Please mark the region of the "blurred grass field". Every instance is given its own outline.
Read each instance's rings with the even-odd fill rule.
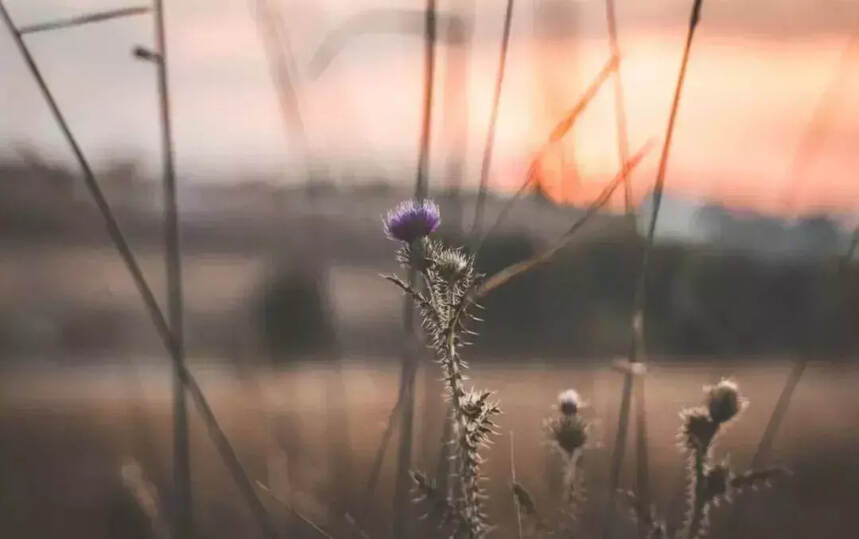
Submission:
[[[0,385],[0,459],[4,469],[0,477],[0,529],[5,537],[152,537],[149,520],[119,478],[123,463],[138,462],[165,505],[170,457],[170,384],[167,370],[154,367],[131,367],[115,364],[74,368],[18,365],[4,369]],[[372,461],[396,397],[399,368],[395,360],[358,359],[324,363],[304,362],[273,370],[241,370],[202,362],[195,369],[221,421],[253,478],[269,486],[276,495],[340,538],[357,533],[344,516],[347,512],[370,537],[386,537],[392,500],[396,432],[391,442],[375,494],[365,491]],[[812,362],[792,402],[770,461],[794,472],[765,494],[752,491],[743,514],[743,537],[849,537],[859,522],[853,509],[859,487],[859,434],[857,430],[859,369],[848,363]],[[505,409],[497,442],[487,453],[491,514],[500,527],[496,538],[516,529],[509,489],[509,432],[514,430],[517,475],[548,517],[557,510],[561,486],[558,464],[543,442],[541,426],[560,390],[574,386],[590,404],[586,413],[597,422],[593,446],[584,456],[589,500],[581,525],[582,537],[595,536],[601,529],[609,462],[617,419],[621,375],[610,368],[608,360],[576,363],[531,359],[512,367],[476,362],[471,373],[480,384],[495,389]],[[648,435],[655,502],[676,519],[682,509],[683,460],[675,444],[679,409],[700,402],[701,386],[728,375],[736,378],[752,404],[719,442],[716,455],[728,455],[736,468],[746,469],[790,367],[789,360],[672,360],[652,362],[647,381]],[[255,537],[258,531],[196,417],[192,419],[192,436],[195,517],[200,537]],[[436,365],[425,363],[418,380],[414,466],[434,474],[438,458],[443,404]],[[265,493],[261,494],[289,537],[315,537],[285,507]],[[714,537],[730,537],[731,507],[714,511]],[[628,452],[623,485],[632,487],[633,454]],[[625,510],[616,518],[627,521]]]

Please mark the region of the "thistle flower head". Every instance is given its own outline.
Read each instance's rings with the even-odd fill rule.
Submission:
[[[558,409],[563,415],[568,416],[576,415],[582,403],[579,394],[574,389],[569,389],[562,392],[558,395]]]
[[[733,380],[723,379],[718,384],[710,386],[705,386],[704,390],[707,396],[707,404],[710,416],[713,421],[718,424],[724,423],[732,419],[745,405],[745,400],[739,394],[738,386]]]
[[[399,203],[395,209],[389,211],[384,221],[384,229],[386,236],[390,239],[404,242],[410,244],[427,236],[438,228],[441,221],[440,211],[437,205],[429,200],[419,201],[410,200]]]

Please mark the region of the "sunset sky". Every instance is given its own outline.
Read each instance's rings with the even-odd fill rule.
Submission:
[[[851,36],[859,26],[859,2],[842,0],[771,0],[765,1],[705,0],[679,113],[666,186],[674,193],[768,212],[789,214],[822,210],[855,214],[859,205],[859,45],[847,52]],[[286,133],[252,9],[256,0],[167,0],[169,62],[179,174],[192,181],[233,181],[259,174],[285,182],[298,180],[303,163],[294,132]],[[418,141],[423,53],[420,37],[393,33],[356,36],[319,74],[310,69],[311,60],[330,32],[359,11],[371,8],[422,8],[421,1],[284,0],[280,4],[297,70],[293,73],[312,157],[329,163],[335,181],[362,170],[412,181]],[[152,43],[151,18],[146,15],[26,38],[87,153],[97,167],[125,157],[138,159],[148,172],[157,173],[158,149],[153,65],[134,60],[129,52],[135,45]],[[607,58],[604,3],[600,0],[567,1],[545,18],[563,28],[550,36],[535,7],[551,8],[552,0],[521,0],[516,3],[507,74],[500,107],[492,182],[498,189],[515,189],[536,149],[544,141],[552,125],[576,99]],[[631,148],[636,149],[651,138],[661,144],[692,0],[617,0]],[[488,118],[504,8],[503,0],[473,0],[474,34],[464,67],[467,79],[457,82],[467,113],[464,140],[456,141],[457,126],[444,121],[445,111],[454,109],[444,95],[448,60],[464,52],[439,44],[431,161],[434,182],[442,183],[447,160],[464,150],[466,187],[476,186]],[[51,160],[71,164],[71,158],[7,33],[0,33],[3,114],[0,118],[0,156],[13,157],[21,148],[32,147]],[[565,162],[564,197],[577,203],[587,200],[618,168],[611,85],[607,85],[554,156],[557,180]],[[136,4],[134,0],[7,0],[6,4],[19,25]],[[811,138],[811,159],[794,174],[797,150],[826,91],[824,122]],[[658,146],[634,175],[635,191],[641,197],[653,184]],[[438,1],[440,12],[467,13],[469,1]]]

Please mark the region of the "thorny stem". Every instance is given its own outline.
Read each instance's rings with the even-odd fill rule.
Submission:
[[[469,296],[472,290],[464,290],[463,296],[458,299],[453,289],[433,291],[434,279],[426,269],[420,269],[419,273],[431,299],[427,299],[423,293],[395,276],[386,276],[422,307],[423,313],[440,334],[439,339],[435,341],[436,354],[443,371],[444,379],[450,399],[451,413],[449,418],[458,446],[454,456],[457,463],[460,493],[462,504],[459,524],[464,526],[469,538],[481,537],[483,531],[481,521],[479,475],[477,468],[480,463],[479,455],[474,454],[472,436],[477,432],[468,427],[475,419],[466,416],[463,366],[457,352],[458,340],[458,330],[461,326],[460,320],[471,303]],[[477,421],[478,425],[484,417],[478,417]],[[437,297],[439,292],[445,297]]]
[[[582,455],[581,449],[577,449],[571,455],[564,455],[564,476],[565,496],[568,504],[571,510],[576,510],[575,504],[578,496],[579,482],[578,472],[579,465]]]
[[[426,299],[423,295],[410,284],[403,281],[396,275],[383,275],[384,278],[398,286],[421,307],[426,308],[431,315],[434,316],[434,322],[441,324],[440,319],[434,305],[431,301]]]
[[[464,417],[462,403],[464,395],[462,369],[457,357],[456,344],[456,327],[460,311],[457,311],[448,322],[446,339],[447,345],[448,361],[443,363],[451,397],[453,432],[459,438],[457,461],[459,473],[459,483],[463,497],[467,502],[466,511],[471,504],[471,491],[474,484],[473,474],[469,472],[469,467],[465,465],[465,440]]]
[[[462,405],[462,399],[464,395],[462,384],[463,380],[460,363],[457,359],[456,344],[455,345],[456,334],[452,323],[448,330],[447,341],[449,360],[446,365],[447,370],[446,375],[452,400],[452,405],[456,422],[460,424],[463,418]]]
[[[451,457],[449,449],[452,444],[452,410],[449,405],[444,415],[444,422],[436,473],[436,477],[439,491],[448,497],[452,488],[449,484],[451,472]]]
[[[696,449],[693,456],[694,480],[692,487],[693,493],[693,497],[686,535],[686,539],[695,539],[698,535],[703,520],[705,515],[706,502],[705,497],[705,477],[704,472],[706,449]]]

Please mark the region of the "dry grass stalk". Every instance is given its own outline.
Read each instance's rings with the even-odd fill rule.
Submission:
[[[182,383],[188,391],[218,452],[250,507],[265,537],[278,537],[277,530],[259,498],[254,487],[228,439],[219,424],[202,390],[193,375],[180,359],[178,344],[130,246],[116,219],[92,170],[34,59],[2,1],[0,1],[0,17],[9,31],[22,57],[48,106],[51,113],[81,170],[85,185],[104,221],[107,232],[140,295],[146,310],[160,339],[165,347]]]
[[[475,208],[475,212],[471,235],[476,238],[479,234],[482,223],[486,194],[488,187],[490,169],[495,137],[496,124],[501,93],[504,77],[511,25],[514,0],[507,0],[502,37],[500,46],[498,70],[496,76],[489,122],[481,165],[479,187]]]
[[[546,153],[552,146],[562,139],[575,123],[578,118],[591,102],[601,87],[616,68],[618,59],[612,55],[576,103],[560,121],[554,127],[547,140],[536,152],[526,172],[524,180],[517,191],[507,202],[501,210],[492,225],[483,235],[475,248],[475,252],[479,252],[484,242],[502,223],[516,202],[527,189],[539,179],[540,164]]]
[[[701,0],[694,0],[691,12],[683,54],[676,84],[664,142],[661,153],[653,195],[653,209],[647,232],[645,248],[635,294],[631,324],[632,328],[631,362],[643,362],[646,354],[644,343],[644,320],[647,274],[664,187],[664,182],[678,108],[685,79],[692,41],[700,18]],[[632,373],[625,375],[621,398],[621,409],[610,473],[609,500],[606,514],[605,537],[609,539],[611,535],[615,504],[626,441],[633,384]],[[646,452],[646,421],[643,392],[643,383],[639,383],[637,426],[639,455],[637,478],[638,486],[644,490],[637,494],[645,505],[649,504]]]

